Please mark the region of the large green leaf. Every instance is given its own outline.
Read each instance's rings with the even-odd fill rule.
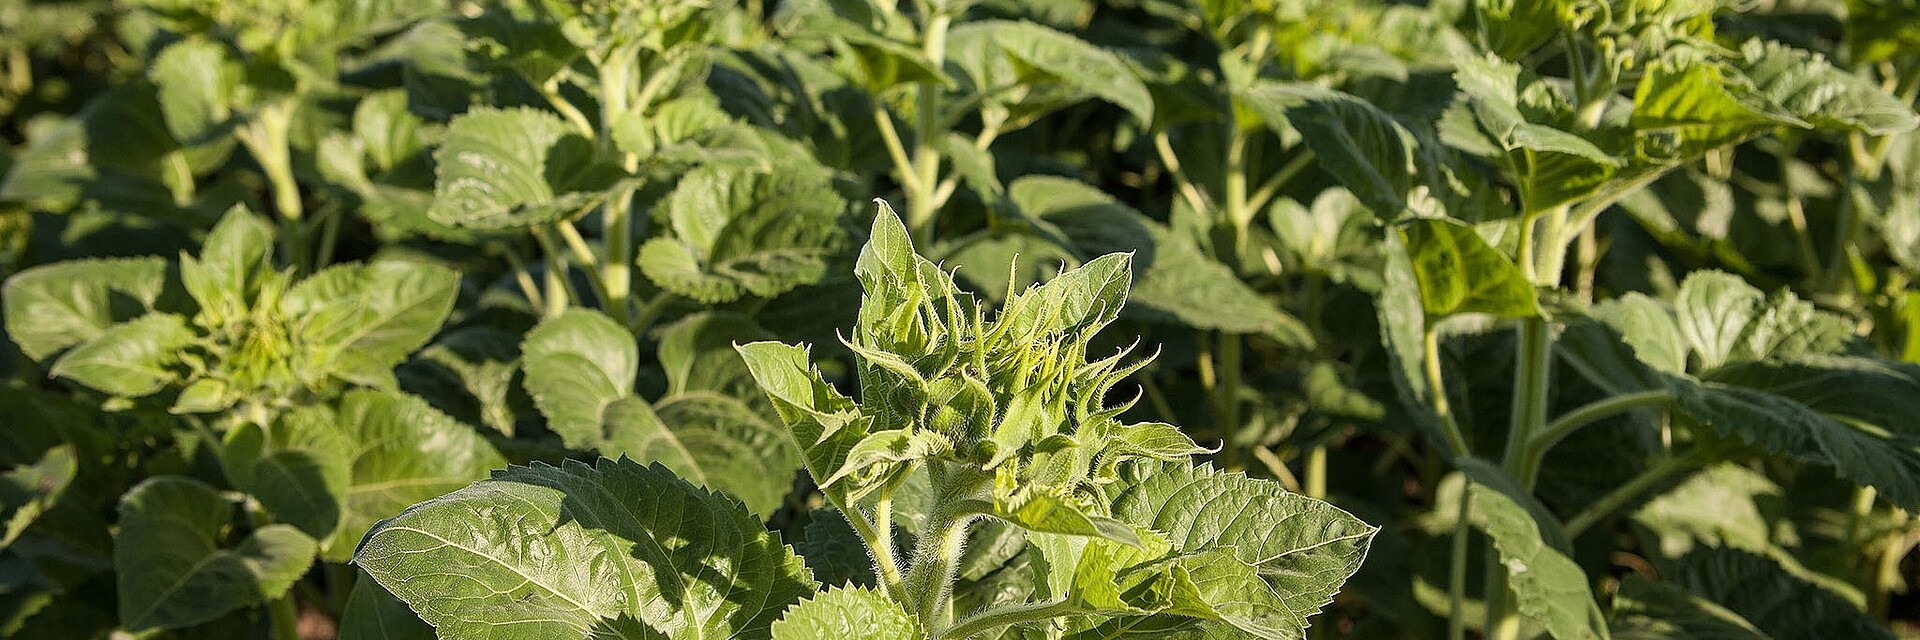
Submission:
[[[51,375],[67,378],[101,391],[123,397],[139,397],[155,393],[181,376],[175,368],[185,350],[198,338],[184,319],[174,314],[156,312],[109,328],[93,339],[65,353],[51,368]]]
[[[831,588],[791,608],[781,620],[773,624],[771,629],[773,640],[838,640],[855,637],[879,640],[917,640],[926,637],[918,622],[896,603],[874,590],[857,588]]]
[[[210,621],[234,609],[261,604],[283,595],[311,564],[315,551],[315,541],[291,525],[277,524],[260,527],[229,549],[219,545],[235,514],[235,506],[213,488],[193,479],[163,475],[140,483],[122,497],[114,554],[115,565],[126,569],[117,573],[120,624],[129,631],[182,628]]]
[[[1920,443],[1904,433],[1889,434],[1861,428],[1809,408],[1800,402],[1764,391],[1710,381],[1699,383],[1677,378],[1671,385],[1676,395],[1676,408],[1713,431],[1754,444],[1771,453],[1833,468],[1841,477],[1877,488],[1883,497],[1906,508],[1920,508]]]
[[[1614,598],[1611,632],[1615,640],[1774,640],[1741,616],[1711,601],[1670,584],[1653,581],[1638,575],[1632,575],[1623,580]]]
[[[1533,286],[1514,263],[1488,244],[1470,226],[1450,220],[1422,218],[1411,221],[1403,229],[1414,276],[1418,282],[1423,310],[1432,319],[1463,313],[1486,313],[1503,317],[1520,318],[1536,315],[1540,312]]]
[[[1660,154],[1676,158],[1687,158],[1717,147],[1741,141],[1777,126],[1806,127],[1808,122],[1775,109],[1739,71],[1721,62],[1696,55],[1679,60],[1661,61],[1649,66],[1636,88],[1630,124],[1643,132],[1659,132],[1670,135],[1669,147]]]
[[[699,392],[666,397],[653,408],[656,419],[622,420],[607,449],[640,459],[657,460],[683,478],[741,499],[755,515],[771,516],[792,489],[793,476],[802,466],[799,453],[785,434],[784,428],[733,397],[713,393]]]
[[[68,348],[95,339],[116,323],[132,320],[154,309],[166,288],[168,267],[163,258],[139,258],[82,260],[56,263],[25,270],[8,278],[3,290],[6,331],[26,356],[37,361],[45,360]]]
[[[1020,87],[1022,97],[1045,98],[1027,106],[1021,117],[1028,118],[1076,101],[1067,96],[1051,96],[1039,84],[1057,83],[1080,95],[1091,95],[1120,107],[1141,123],[1153,123],[1154,104],[1151,94],[1134,71],[1112,52],[1094,46],[1076,37],[1036,23],[991,20],[969,22],[955,28],[950,36],[955,48],[968,49],[971,42],[998,49],[1015,62],[1008,68],[1002,61],[988,60],[962,62],[973,76],[974,90],[984,94]]]
[[[1701,272],[1689,276],[1682,284],[1675,303],[1680,328],[1702,368],[1711,369],[1719,367],[1732,357],[1746,328],[1763,311],[1764,295],[1737,276],[1721,272]]]
[[[244,81],[244,70],[220,42],[195,37],[168,46],[153,58],[147,77],[157,86],[162,115],[176,138],[190,143],[197,142],[230,117]]]
[[[375,527],[357,551],[355,562],[446,637],[576,638],[763,637],[782,611],[818,589],[800,560],[737,501],[687,483],[660,466],[602,459],[595,466],[569,460],[564,466],[511,467],[482,482],[413,507]]]
[[[504,109],[481,107],[455,118],[448,127],[443,145],[434,153],[437,175],[434,200],[428,216],[444,224],[485,229],[519,228],[552,222],[593,201],[600,194],[573,188],[593,186],[605,177],[605,171],[594,166],[594,147],[557,116],[528,108]]]
[[[1115,518],[1127,523],[1150,528],[1165,535],[1175,553],[1196,553],[1219,549],[1229,550],[1239,561],[1256,569],[1304,629],[1307,619],[1329,603],[1341,585],[1359,569],[1376,529],[1331,504],[1285,491],[1279,484],[1183,463],[1170,463],[1142,482],[1126,489],[1115,498],[1112,509]]]
[[[459,285],[459,273],[434,264],[393,260],[367,264],[341,265],[322,270],[291,288],[282,300],[282,311],[301,320],[300,326],[307,345],[337,377],[362,384],[392,387],[394,367],[433,338],[452,309]]]

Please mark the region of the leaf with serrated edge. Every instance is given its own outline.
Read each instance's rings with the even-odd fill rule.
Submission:
[[[771,626],[773,640],[841,640],[854,637],[878,640],[916,640],[925,636],[917,621],[897,604],[874,590],[862,588],[831,588],[792,607],[781,620]]]

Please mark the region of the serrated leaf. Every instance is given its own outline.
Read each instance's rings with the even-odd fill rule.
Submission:
[[[1408,223],[1403,230],[1413,273],[1419,285],[1421,304],[1428,318],[1441,318],[1462,313],[1487,313],[1502,317],[1521,318],[1537,315],[1539,310],[1533,286],[1514,263],[1488,244],[1471,227],[1451,220],[1418,219]]]
[[[1046,79],[1062,83],[1121,107],[1142,124],[1153,123],[1153,100],[1145,85],[1116,55],[1087,43],[1075,37],[1032,22],[979,21],[968,24],[968,28],[983,29],[989,34],[987,38],[1017,60],[1045,74]]]
[[[179,315],[156,312],[109,328],[93,339],[65,353],[50,369],[51,375],[67,378],[92,388],[121,397],[141,397],[157,392],[181,376],[174,368],[183,352],[198,338]]]
[[[1806,462],[1832,467],[1840,477],[1877,488],[1886,499],[1907,508],[1920,507],[1920,450],[1909,437],[1873,433],[1820,413],[1791,399],[1763,391],[1712,382],[1699,383],[1675,378],[1671,385],[1676,397],[1676,408],[1703,425],[1723,435],[1749,442],[1771,453]]]
[[[1304,621],[1330,602],[1340,586],[1359,569],[1376,529],[1328,503],[1285,491],[1276,483],[1179,462],[1167,464],[1157,473],[1118,494],[1112,506],[1113,518],[1164,533],[1176,553],[1198,553],[1216,549],[1228,549],[1240,563],[1253,567],[1280,597],[1285,607]]]
[[[837,249],[842,237],[837,223],[846,206],[833,187],[830,175],[805,161],[785,156],[772,171],[746,166],[704,166],[684,175],[662,205],[674,235],[652,239],[641,248],[638,260],[642,273],[666,289],[708,304],[728,302],[745,295],[772,297],[819,280],[824,274],[826,256]],[[797,153],[782,148],[784,156]]]
[[[132,320],[154,309],[166,287],[168,266],[162,258],[152,257],[68,261],[26,269],[7,279],[3,292],[6,332],[29,358],[42,362],[68,348],[95,339],[113,325]]]
[[[480,107],[455,118],[449,123],[442,146],[434,154],[437,178],[430,218],[444,224],[488,230],[525,227],[556,221],[597,198],[596,192],[572,190],[575,184],[590,183],[604,172],[593,167],[593,146],[557,116],[528,108],[504,109]]]
[[[801,561],[738,502],[678,479],[663,467],[603,459],[593,466],[569,460],[564,466],[511,467],[482,482],[413,507],[375,527],[356,554],[355,562],[447,637],[497,633],[507,624],[516,638],[560,638],[732,637],[762,635],[786,608],[818,590]]]
[[[114,547],[115,566],[140,568],[117,573],[120,623],[127,630],[175,629],[207,622],[235,609],[260,604],[283,595],[311,564],[316,548],[313,540],[290,525],[276,524],[258,528],[231,549],[218,546],[222,531],[231,525],[235,506],[200,481],[174,476],[158,476],[138,484],[121,498],[119,528]]]
[[[788,609],[785,616],[770,627],[773,640],[836,640],[855,637],[883,640],[917,640],[926,636],[918,622],[899,605],[876,591],[864,588],[831,588]]]
[[[1142,545],[1138,533],[1133,528],[1117,520],[1090,513],[1063,495],[1043,487],[1027,487],[1008,498],[995,496],[993,516],[1031,532],[1098,538],[1133,546]]]
[[[612,454],[624,454],[640,459],[658,460],[677,474],[697,484],[722,491],[743,501],[754,514],[769,517],[779,508],[792,488],[793,476],[802,466],[800,456],[782,428],[735,398],[708,392],[696,392],[671,396],[660,401],[651,411],[658,417],[653,421],[612,418],[617,426],[602,450]],[[621,429],[627,425],[634,425],[631,431]]]
[[[814,478],[824,478],[843,467],[849,450],[867,435],[867,420],[859,414],[854,403],[825,382],[811,363],[805,348],[767,341],[736,346],[758,384],[780,414],[794,443],[803,451],[807,468]]]
[[[1891,135],[1913,130],[1920,120],[1907,102],[1888,93],[1867,78],[1836,67],[1817,54],[1756,38],[1748,41],[1741,47],[1741,59],[1735,64],[1754,84],[1759,94],[1788,113],[1818,128],[1859,132],[1877,136]]]
[[[1706,150],[1741,141],[1776,126],[1807,127],[1806,121],[1775,110],[1758,94],[1751,81],[1729,66],[1713,60],[1687,59],[1678,61],[1663,61],[1650,65],[1635,90],[1631,125],[1638,130],[1667,132],[1674,135],[1675,157],[1690,157]]]
[[[909,463],[926,458],[951,454],[954,450],[952,440],[939,432],[924,430],[894,429],[872,433],[848,450],[845,462],[841,468],[818,483],[823,487],[830,487],[842,479],[868,471],[870,467],[879,466],[892,467],[902,463]]]
[[[459,287],[459,273],[439,265],[394,260],[352,265],[340,265],[324,269],[289,289],[282,301],[282,311],[301,320],[302,334],[310,348],[323,352],[334,376],[371,386],[391,387],[394,367],[431,340],[450,313]]]

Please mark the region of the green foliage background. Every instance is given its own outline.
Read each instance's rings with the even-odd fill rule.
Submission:
[[[1920,4],[1905,0],[1296,2],[1285,0],[0,0],[0,625],[5,638],[839,637],[1710,638],[1920,638],[1920,134]]]

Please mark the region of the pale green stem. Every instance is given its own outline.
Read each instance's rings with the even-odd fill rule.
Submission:
[[[525,263],[511,247],[503,247],[502,251],[514,272],[514,278],[516,283],[527,298],[531,306],[537,309],[545,309],[544,298]]]
[[[612,318],[624,325],[632,319],[632,272],[633,252],[632,227],[633,223],[632,202],[636,188],[630,186],[616,189],[611,200],[603,207],[602,220],[603,249],[606,253],[606,261],[599,265],[599,281],[603,289],[605,305]]]
[[[1205,213],[1210,208],[1205,197],[1186,175],[1179,159],[1172,149],[1169,135],[1164,129],[1155,133],[1153,139],[1156,151],[1174,182],[1177,189],[1188,202],[1189,206],[1197,213]]]
[[[1535,434],[1527,456],[1536,460],[1542,458],[1558,442],[1577,430],[1595,422],[1636,409],[1669,405],[1675,400],[1673,394],[1666,390],[1651,390],[1620,395],[1593,402],[1568,413],[1557,419]]]
[[[1423,367],[1430,394],[1433,408],[1439,419],[1445,435],[1450,457],[1457,458],[1468,455],[1469,447],[1462,431],[1451,411],[1447,389],[1445,385],[1439,353],[1438,330],[1430,326],[1423,330]]]
[[[1318,499],[1325,499],[1327,495],[1327,461],[1328,455],[1326,445],[1317,445],[1308,450],[1304,472],[1304,494],[1308,497]]]
[[[1471,505],[1470,480],[1465,478],[1463,473],[1463,481],[1452,541],[1449,569],[1449,592],[1450,598],[1447,640],[1465,640],[1465,608],[1467,573],[1468,534],[1470,527],[1468,516]]]
[[[543,313],[544,317],[551,318],[559,316],[569,307],[574,296],[567,275],[569,268],[566,256],[551,238],[551,232],[544,228],[536,228],[534,237],[542,249],[546,262],[544,273],[545,284],[543,288],[546,305]]]
[[[941,87],[935,82],[921,82],[918,87],[917,139],[913,154],[913,168],[918,174],[914,181],[916,189],[910,198],[907,225],[915,240],[923,246],[931,245],[933,227],[940,203],[936,202],[935,190],[938,185],[941,160],[934,141],[940,137],[940,109]],[[923,32],[923,54],[933,67],[939,68],[945,61],[947,34],[952,18],[946,13],[944,3],[937,3],[927,9],[932,13]]]
[[[1245,206],[1251,215],[1256,214],[1270,202],[1280,188],[1289,182],[1313,162],[1315,155],[1308,149],[1301,147],[1296,149],[1292,158],[1278,170],[1272,174],[1253,192]]]
[[[904,586],[899,565],[895,557],[895,552],[887,538],[879,535],[873,523],[863,514],[847,502],[839,491],[823,490],[825,497],[848,522],[866,546],[875,563],[876,574],[884,596],[895,602],[907,602],[908,594]]]
[[[540,85],[539,90],[544,99],[572,125],[583,135],[591,139],[596,137],[596,132],[592,124],[580,110],[561,94],[559,84],[561,76],[556,75]]]

